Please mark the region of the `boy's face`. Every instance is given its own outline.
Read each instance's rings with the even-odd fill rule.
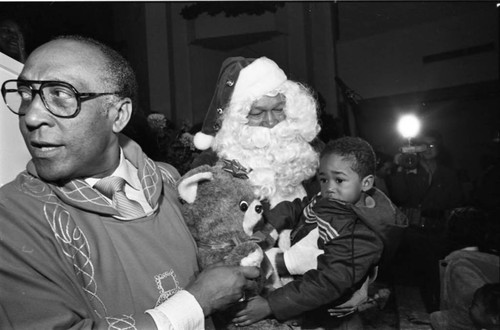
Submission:
[[[318,175],[320,183],[322,196],[329,199],[334,199],[346,202],[353,203],[357,202],[360,197],[362,191],[366,191],[373,187],[373,175],[369,175],[364,178],[360,178],[358,174],[351,168],[352,160],[348,158],[340,156],[336,154],[329,154],[321,157]]]

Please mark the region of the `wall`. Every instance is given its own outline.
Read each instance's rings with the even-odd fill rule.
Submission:
[[[500,100],[498,78],[498,37],[498,11],[493,3],[482,3],[481,8],[460,15],[381,33],[373,36],[338,42],[338,74],[352,88],[364,98],[355,111],[360,135],[373,144],[376,149],[391,154],[398,152],[398,148],[405,142],[396,130],[396,122],[402,114],[410,112],[419,115],[424,128],[430,127],[441,131],[456,167],[464,171],[472,181],[484,170],[484,159],[488,157],[498,157],[498,143],[494,144],[493,139],[500,129]],[[484,44],[494,45],[490,51],[428,62],[423,62],[426,56],[467,49]]]
[[[165,112],[175,122],[189,121],[194,124],[202,121],[213,92],[220,65],[226,57],[240,55],[253,57],[268,56],[278,62],[285,70],[290,78],[307,83],[320,93],[326,102],[326,112],[337,116],[337,91],[334,79],[336,75],[363,97],[369,98],[415,92],[471,83],[498,79],[498,55],[494,51],[429,63],[423,63],[424,56],[490,43],[498,50],[498,23],[496,10],[477,10],[466,15],[460,15],[354,40],[338,40],[335,57],[332,4],[327,2],[288,2],[275,13],[267,13],[263,15],[241,15],[237,17],[227,17],[222,13],[212,16],[205,13],[193,20],[186,20],[180,14],[182,9],[192,3],[143,3],[146,14],[146,46],[148,57],[149,110]],[[238,39],[244,41],[251,33],[276,32],[274,36],[238,47],[226,46]],[[130,40],[134,35],[121,31]]]
[[[25,169],[27,163],[31,158],[26,147],[18,126],[18,116],[9,111],[2,98],[0,102],[0,186],[4,185],[15,178],[17,174]],[[2,83],[7,80],[17,78],[22,69],[23,64],[1,53],[0,54],[0,82]]]
[[[186,20],[180,14],[181,10],[192,3],[162,2],[122,4],[120,11],[115,14],[116,30],[129,57],[141,72],[139,76],[143,95],[147,98],[147,110],[163,112],[175,123],[201,124],[214,91],[220,65],[225,58],[231,56],[259,57],[267,56],[277,61],[290,78],[306,83],[321,94],[326,103],[326,113],[338,116],[337,100],[339,96],[333,77],[338,76],[366,100],[356,109],[361,136],[367,136],[376,147],[395,153],[400,142],[394,127],[399,112],[414,110],[421,113],[427,122],[444,131],[457,163],[471,173],[480,171],[479,157],[491,151],[479,147],[491,142],[489,138],[500,125],[498,116],[499,98],[488,91],[498,86],[498,11],[493,3],[481,3],[481,7],[487,8],[450,16],[400,28],[395,28],[367,36],[334,42],[335,32],[333,2],[287,2],[275,12],[259,16],[242,14],[236,18],[228,18],[222,13],[212,16],[205,13],[194,20]],[[491,51],[446,59],[441,61],[424,62],[424,57],[486,44],[494,44]],[[355,29],[359,23],[355,12],[352,17],[343,17],[342,22],[350,22]]]
[[[464,15],[418,25],[377,35],[367,38],[344,42],[340,41],[337,46],[338,52],[338,72],[344,81],[365,98],[369,98],[429,90],[458,85],[498,79],[498,13],[495,7],[495,3],[491,3],[491,8]],[[434,54],[481,45],[486,43],[495,43],[495,49],[489,52],[454,58],[438,62],[424,63],[422,57]]]
[[[145,24],[147,55],[147,65],[149,93],[149,111],[160,112],[165,113],[168,117],[172,116],[171,84],[168,78],[171,74],[169,64],[171,61],[168,42],[168,30],[167,25],[168,21],[165,18],[168,13],[168,8],[166,3],[159,2],[148,4],[145,8]]]
[[[141,89],[149,88],[149,95],[140,94],[146,96],[149,111],[158,111],[166,114],[168,118],[177,123],[201,124],[213,94],[220,66],[224,59],[231,56],[257,57],[266,56],[276,61],[284,70],[290,78],[307,84],[322,94],[327,102],[329,113],[336,113],[336,91],[334,81],[333,45],[330,3],[317,3],[287,2],[273,14],[269,12],[262,15],[243,14],[236,17],[227,17],[222,13],[212,16],[205,13],[193,20],[186,20],[180,15],[181,10],[192,3],[138,3],[143,9],[125,13],[123,7],[114,15],[119,17],[116,29],[126,46],[126,52],[133,52],[129,55],[138,65],[147,66],[148,75],[142,74]],[[121,27],[124,21],[131,19],[137,21],[136,28],[143,22],[145,26],[143,34]],[[147,51],[147,63],[140,63],[141,51],[135,49],[142,43]],[[143,12],[145,19],[139,17]]]
[[[157,52],[157,49],[148,47],[148,44],[160,45],[161,35],[157,35],[158,39],[152,40],[147,37],[145,9],[146,7],[144,3],[134,2],[127,2],[125,3],[119,3],[113,7],[113,13],[110,18],[112,21],[114,40],[114,47],[125,56],[135,70],[139,84],[139,97],[141,106],[145,111],[149,111],[150,107],[151,90],[149,80],[148,51]]]

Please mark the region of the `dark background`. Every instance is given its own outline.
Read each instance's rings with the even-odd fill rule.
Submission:
[[[313,6],[304,2],[241,2],[167,3],[165,12],[170,59],[166,59],[170,73],[166,81],[171,85],[162,90],[150,79],[156,63],[151,63],[144,35],[148,33],[146,21],[147,2],[1,2],[0,15],[13,17],[24,29],[28,53],[41,44],[60,34],[80,34],[90,36],[107,43],[124,54],[131,62],[137,73],[144,116],[153,111],[165,111],[156,109],[152,99],[165,91],[170,95],[169,106],[165,113],[174,125],[180,125],[185,115],[193,126],[200,125],[211,97],[220,62],[233,47],[242,53],[261,48],[267,48],[289,75],[307,83],[320,92],[319,96],[327,105],[322,115],[323,121],[322,138],[326,140],[344,134],[356,134],[365,138],[379,150],[392,154],[403,142],[393,127],[402,109],[414,108],[426,126],[441,130],[455,161],[455,166],[463,171],[465,179],[472,181],[498,157],[500,126],[500,108],[498,74],[498,7],[496,17],[496,39],[482,45],[483,49],[475,49],[474,46],[431,54],[421,57],[427,67],[475,56],[474,51],[497,55],[497,63],[490,68],[496,78],[482,81],[457,81],[439,88],[420,87],[402,93],[397,81],[377,91],[379,76],[364,72],[356,73],[354,69],[362,61],[374,60],[374,68],[380,63],[370,57],[370,49],[365,50],[365,59],[358,53],[339,54],[339,62],[334,64],[342,76],[352,74],[346,81],[347,87],[361,94],[356,104],[351,103],[341,88],[324,84],[317,77],[325,63],[314,60],[314,54],[321,51],[308,39],[318,38],[322,31],[313,18],[305,19],[303,26],[288,27],[307,31],[304,47],[312,47],[306,50],[302,66],[306,71],[301,74],[292,61],[299,61],[290,54],[279,52],[281,45],[287,45],[286,36],[280,31],[269,33],[249,33],[244,36],[197,39],[194,32],[196,21],[202,16],[219,20],[223,17],[239,17],[244,14],[256,17],[263,13],[282,12],[295,4],[303,6],[304,17]],[[331,11],[333,36],[338,45],[360,42],[366,39],[412,29],[417,26],[479,11],[488,5],[494,11],[494,2],[483,1],[371,2],[341,1],[328,7]],[[183,65],[173,60],[180,50],[176,36],[180,22],[188,28],[187,46],[191,72],[174,73],[175,68]],[[399,74],[406,70],[405,56],[401,56],[385,71],[389,74]],[[145,132],[148,128],[143,121],[133,122],[135,139],[147,141]],[[474,25],[479,22],[464,21],[463,30],[472,33]],[[453,74],[455,68],[443,73],[436,71],[436,77]],[[175,10],[183,7],[188,9],[181,18]],[[188,89],[190,96],[184,101],[182,91]],[[273,39],[279,46],[267,47]],[[122,31],[135,31],[136,35],[129,35]],[[441,26],[436,22],[436,34]]]

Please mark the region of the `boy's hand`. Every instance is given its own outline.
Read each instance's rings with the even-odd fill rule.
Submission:
[[[266,299],[260,296],[256,296],[249,299],[245,308],[236,313],[235,317],[232,321],[236,327],[243,326],[247,326],[270,316],[272,313],[271,309]]]

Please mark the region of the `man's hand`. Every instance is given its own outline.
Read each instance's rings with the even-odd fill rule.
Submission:
[[[266,299],[260,296],[256,296],[249,299],[247,304],[245,308],[236,313],[235,317],[232,321],[237,327],[242,326],[247,326],[268,317],[273,313]]]
[[[251,280],[259,276],[260,272],[257,267],[223,266],[218,265],[207,268],[199,274],[197,278],[186,286],[186,290],[194,296],[203,310],[205,317],[218,310],[223,310],[233,303],[244,297],[244,291],[248,289],[256,289],[257,283]]]

